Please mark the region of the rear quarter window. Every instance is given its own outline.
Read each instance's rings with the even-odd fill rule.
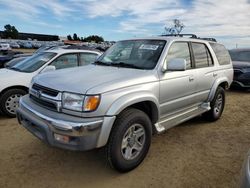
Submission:
[[[214,51],[218,61],[220,65],[225,65],[230,64],[231,59],[228,51],[222,44],[214,43],[210,43],[211,46],[213,50]]]

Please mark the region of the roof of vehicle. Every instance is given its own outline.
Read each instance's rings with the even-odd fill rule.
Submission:
[[[55,49],[50,49],[43,52],[51,52],[60,54],[69,53],[77,53],[81,52],[85,53],[89,53],[102,54],[99,52],[90,50],[86,50],[72,49],[68,49],[59,48]]]

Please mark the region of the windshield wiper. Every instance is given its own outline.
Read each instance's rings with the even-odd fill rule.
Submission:
[[[106,63],[101,61],[96,61],[92,64],[99,65],[110,66],[110,63]]]
[[[111,63],[112,66],[122,67],[127,68],[142,69],[144,68],[137,66],[133,64],[132,64],[121,62],[117,63]]]

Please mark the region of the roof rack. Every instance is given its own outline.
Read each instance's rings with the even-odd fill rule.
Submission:
[[[216,42],[218,41],[214,38],[202,38],[198,37],[198,39],[211,41]]]
[[[190,38],[201,39],[202,40],[206,40],[210,41],[217,42],[215,38],[205,38],[197,37],[197,35],[193,34],[167,34],[163,35],[160,36],[164,36],[177,37],[191,36],[190,37]]]
[[[164,35],[160,35],[163,36],[168,36],[177,37],[190,36],[190,38],[196,38],[198,37],[194,34],[168,34]]]

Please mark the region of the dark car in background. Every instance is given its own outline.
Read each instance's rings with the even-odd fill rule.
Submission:
[[[12,57],[16,54],[12,51],[8,50],[7,51],[3,50],[5,51],[0,51],[0,68],[3,68],[5,64],[6,63],[12,59],[14,58]]]
[[[11,67],[15,65],[25,59],[29,57],[16,57],[18,58],[14,58],[6,63],[5,63],[4,67],[6,68]]]
[[[233,64],[234,71],[234,75],[233,86],[239,87],[242,88],[246,88],[250,89],[250,48],[245,48],[247,49],[234,49],[229,51]]]

